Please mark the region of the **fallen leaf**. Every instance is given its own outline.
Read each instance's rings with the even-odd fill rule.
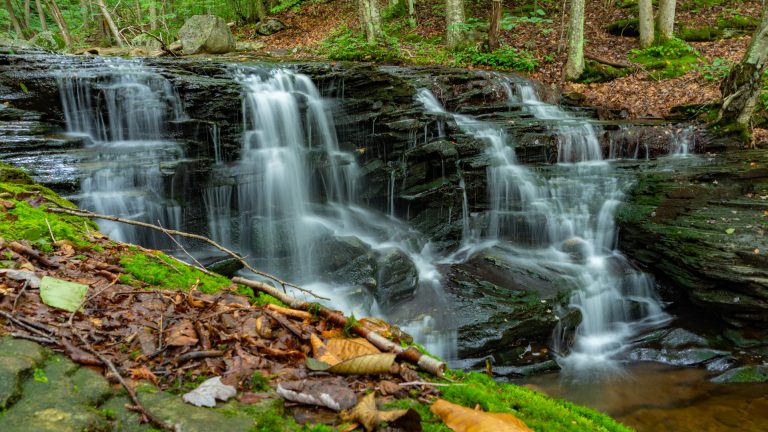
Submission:
[[[381,411],[377,409],[375,398],[375,393],[372,392],[363,397],[357,405],[348,413],[342,414],[342,419],[346,421],[355,421],[361,423],[367,431],[371,431],[379,427],[382,422],[393,422],[407,414],[408,410],[401,409],[388,411]]]
[[[46,276],[41,279],[40,286],[40,293],[42,301],[47,305],[56,308],[65,310],[69,312],[75,312],[83,302],[89,286]]]
[[[382,352],[370,343],[370,342],[363,338],[346,339],[342,338],[334,338],[327,341],[326,345],[329,352],[341,361],[346,360],[364,355],[375,354],[381,353]]]
[[[735,229],[733,228],[727,228],[725,231],[726,234],[730,234],[729,235],[734,233],[735,231]]]
[[[131,379],[136,380],[145,380],[150,381],[156,385],[158,384],[158,379],[156,375],[150,371],[147,367],[143,365],[135,368],[128,369]]]
[[[169,346],[193,346],[197,344],[198,340],[193,323],[189,320],[184,320],[179,323],[169,328],[168,331],[169,335],[166,340],[166,344]]]
[[[313,357],[321,362],[322,362],[331,366],[338,364],[341,360],[330,352],[327,345],[323,343],[321,339],[313,333],[311,334],[310,339],[313,351]]]
[[[187,393],[182,396],[183,401],[196,406],[215,407],[217,400],[225,401],[230,398],[236,395],[237,391],[234,387],[221,383],[221,377],[217,376],[209,379],[204,382],[194,390]]]
[[[41,279],[36,276],[34,272],[26,270],[0,269],[0,274],[14,280],[22,280],[28,282],[28,287],[34,289],[38,289],[40,286]]]
[[[343,361],[335,365],[331,365],[312,358],[307,359],[306,364],[309,369],[345,375],[354,375],[377,374],[389,373],[396,356],[395,354],[376,354],[372,355],[366,355],[357,357]]]
[[[456,432],[533,432],[524,422],[512,414],[506,413],[490,413],[471,409],[446,401],[442,399],[438,399],[430,408],[431,412],[440,417],[447,426]]]
[[[346,384],[343,380],[337,379],[329,380],[317,380],[285,381],[279,384],[276,389],[276,393],[285,399],[291,401],[305,404],[321,406],[329,408],[335,411],[340,411],[354,407],[357,402],[357,398],[354,393]]]

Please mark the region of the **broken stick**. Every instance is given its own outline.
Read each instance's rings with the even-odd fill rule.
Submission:
[[[376,332],[356,324],[351,330],[366,339],[380,350],[397,354],[398,358],[417,365],[423,370],[439,377],[443,377],[446,367],[444,362],[423,354],[413,347],[404,348],[384,337]],[[255,281],[239,277],[233,277],[232,282],[245,285],[255,290],[271,295],[292,308],[314,312],[341,328],[348,324],[348,318],[338,311],[331,310],[317,303],[303,302],[263,282]]]

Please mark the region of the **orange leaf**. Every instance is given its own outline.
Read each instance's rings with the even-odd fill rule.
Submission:
[[[313,357],[331,366],[338,364],[341,361],[334,354],[330,352],[326,344],[324,344],[320,338],[314,334],[311,334],[311,343],[313,350]]]
[[[490,413],[474,410],[440,399],[439,399],[429,408],[433,413],[441,418],[445,424],[455,432],[498,432],[502,431],[511,432],[533,432],[528,426],[514,415],[506,413]]]
[[[337,358],[342,361],[346,360],[364,355],[374,354],[378,354],[382,351],[379,350],[364,338],[356,338],[350,339],[338,338],[328,339],[326,344],[328,351]]]

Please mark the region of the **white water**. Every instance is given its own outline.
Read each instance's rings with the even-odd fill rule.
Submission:
[[[88,70],[78,69],[74,76],[64,72],[57,78],[68,132],[90,138],[88,149],[93,156],[83,168],[85,176],[81,181],[81,206],[95,212],[161,224],[168,228],[181,228],[182,209],[173,199],[166,197],[166,175],[172,174],[173,169],[170,165],[184,156],[180,146],[165,138],[164,125],[169,121],[183,118],[184,113],[180,100],[167,80],[137,62],[118,59],[104,59]],[[99,221],[100,230],[115,240],[138,243],[157,248],[168,240],[134,227],[107,221]]]
[[[353,154],[339,149],[332,117],[317,89],[307,76],[286,70],[241,72],[238,78],[246,92],[243,106],[245,131],[241,157],[237,169],[237,212],[239,216],[239,244],[259,269],[274,273],[333,299],[331,305],[360,317],[379,313],[397,319],[406,331],[410,331],[432,352],[449,358],[454,356],[455,331],[449,328],[446,307],[434,298],[442,299],[440,279],[428,244],[419,239],[419,235],[395,218],[395,174],[393,169],[389,185],[388,215],[366,209],[356,203],[355,185],[358,168]],[[395,249],[402,251],[414,264],[418,274],[416,298],[408,303],[423,306],[412,313],[402,313],[398,310],[384,310],[359,286],[345,286],[328,279],[323,270],[324,261],[331,259],[323,246],[334,241],[361,242],[377,256],[383,256]],[[213,203],[215,195],[207,199]],[[225,212],[220,217],[229,218]]]
[[[555,337],[555,349],[561,352],[560,362],[567,369],[605,368],[613,366],[615,356],[621,352],[629,339],[640,331],[660,324],[668,319],[652,292],[652,282],[648,276],[632,269],[624,257],[615,249],[616,233],[614,213],[623,196],[624,182],[602,158],[600,145],[592,125],[538,99],[532,87],[518,84],[516,93],[506,82],[510,103],[521,104],[538,120],[551,121],[553,130],[558,136],[558,164],[546,175],[518,164],[510,141],[502,129],[478,121],[463,115],[451,114],[461,130],[488,143],[487,152],[492,161],[488,171],[488,187],[491,204],[488,226],[481,239],[474,235],[463,240],[463,253],[454,254],[454,259],[494,245],[509,252],[509,260],[527,268],[541,268],[561,274],[575,285],[569,306],[582,312],[582,320],[575,332],[575,340],[570,348],[565,341],[567,329],[559,329]],[[428,112],[443,115],[447,114],[429,90],[420,90],[417,96]],[[470,222],[465,220],[464,227],[470,226]]]

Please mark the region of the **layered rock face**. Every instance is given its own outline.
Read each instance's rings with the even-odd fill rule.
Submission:
[[[768,317],[768,238],[765,234],[768,228],[768,153],[764,149],[710,154],[696,158],[663,160],[647,163],[629,170],[638,180],[618,215],[621,236],[620,245],[625,254],[648,268],[661,280],[681,289],[692,302],[743,331],[741,336],[731,335],[732,340],[741,345],[754,345],[767,338]]]

